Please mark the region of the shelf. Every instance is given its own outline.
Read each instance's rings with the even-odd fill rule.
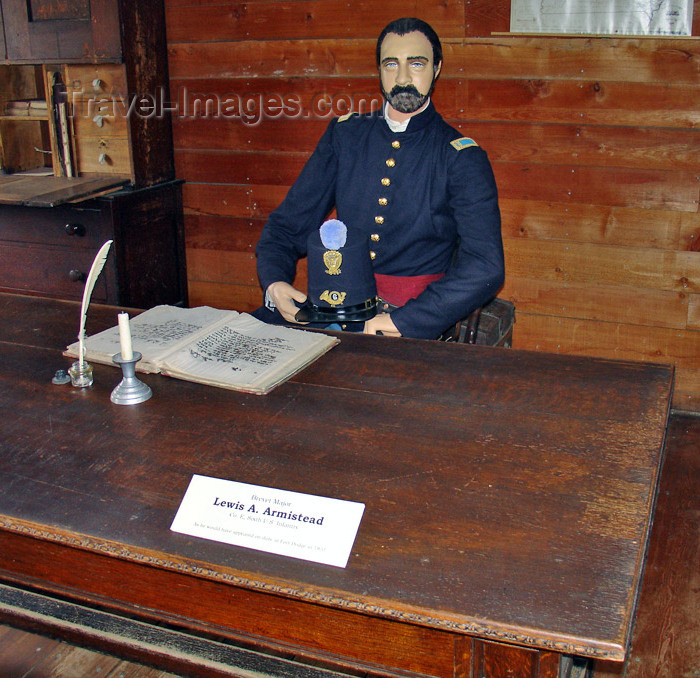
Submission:
[[[0,204],[36,207],[51,207],[95,197],[129,183],[129,177],[113,175],[107,176],[93,175],[75,178],[46,176],[13,175],[0,177]]]
[[[36,121],[48,121],[49,117],[48,112],[40,115],[39,114],[23,115],[16,115],[0,114],[0,120],[7,120],[15,122]]]
[[[3,172],[13,173],[38,168],[53,167],[53,156],[51,146],[51,123],[42,67],[38,65],[9,65],[5,64],[0,67],[0,167]]]

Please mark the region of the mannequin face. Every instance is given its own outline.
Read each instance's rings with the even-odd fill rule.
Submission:
[[[380,78],[382,93],[395,111],[409,116],[415,113],[423,106],[430,94],[435,79],[439,72],[441,64],[434,70],[432,45],[423,33],[415,31],[402,36],[394,33],[387,33],[380,47]]]

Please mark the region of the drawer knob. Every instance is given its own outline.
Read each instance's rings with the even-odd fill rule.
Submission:
[[[68,235],[73,235],[81,237],[85,235],[86,230],[84,225],[80,224],[67,223],[65,226],[65,230]]]
[[[69,277],[72,282],[83,282],[85,279],[85,274],[79,270],[75,269],[72,269],[69,274]]]

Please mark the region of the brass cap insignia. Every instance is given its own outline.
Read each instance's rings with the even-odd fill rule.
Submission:
[[[337,275],[341,273],[342,255],[338,250],[327,250],[323,255],[323,261],[327,268],[326,273],[330,275]]]
[[[342,304],[345,298],[347,293],[343,292],[325,290],[319,297],[319,299],[325,301],[331,305],[336,306]]]

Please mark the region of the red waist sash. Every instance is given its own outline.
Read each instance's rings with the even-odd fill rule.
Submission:
[[[444,273],[415,276],[396,276],[380,274],[375,273],[378,296],[388,303],[397,306],[403,306],[406,302],[422,293],[429,284],[443,277]]]

